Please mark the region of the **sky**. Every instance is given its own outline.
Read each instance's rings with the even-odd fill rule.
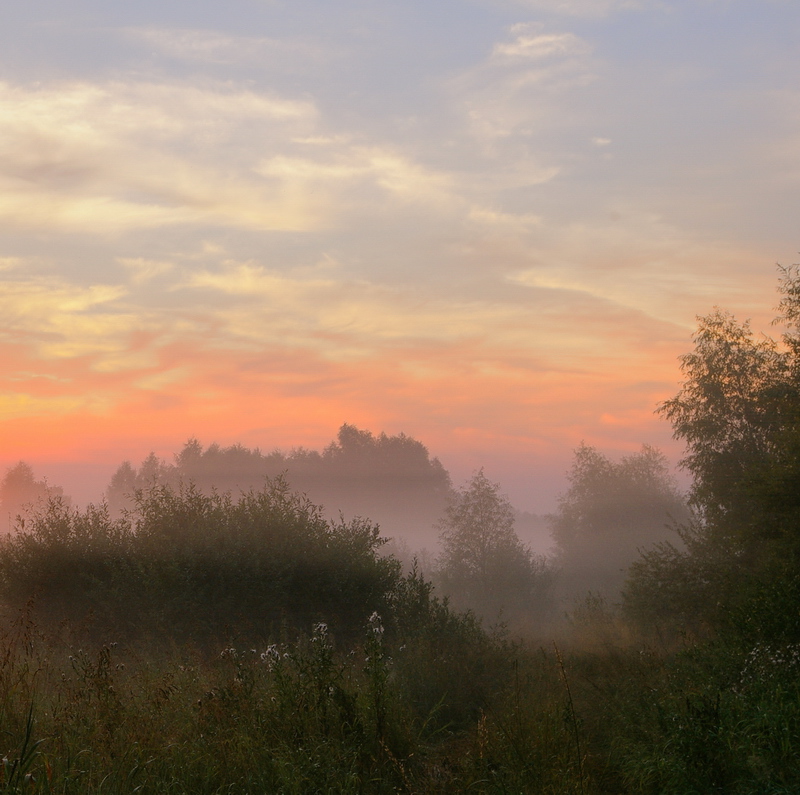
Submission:
[[[460,484],[480,466],[525,511],[552,511],[575,447],[584,441],[614,458],[655,444],[675,463],[682,450],[653,410],[679,388],[679,356],[689,350],[697,317],[720,305],[772,335],[778,264],[796,263],[800,234],[800,4],[792,0],[257,0],[28,1],[0,6],[0,469],[22,460],[79,499],[97,498],[122,459],[138,463],[152,450],[168,460],[190,439],[271,449],[326,446],[344,421],[375,432],[405,433],[425,443]]]

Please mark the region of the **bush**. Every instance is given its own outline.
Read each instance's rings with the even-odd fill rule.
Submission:
[[[323,619],[342,634],[356,633],[368,614],[386,609],[389,595],[400,579],[400,564],[377,553],[383,541],[376,526],[362,520],[327,522],[318,508],[278,479],[257,492],[251,491],[234,500],[230,495],[203,494],[193,487],[174,489],[166,485],[137,493],[134,510],[114,521],[105,506],[90,506],[84,511],[75,510],[58,500],[52,501],[0,547],[0,588],[6,602],[17,607],[34,598],[37,616],[78,621],[91,614],[98,625],[138,633],[185,635],[200,640],[228,635],[275,636],[284,627],[296,630]]]

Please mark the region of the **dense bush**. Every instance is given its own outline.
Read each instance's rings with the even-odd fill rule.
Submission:
[[[328,522],[318,508],[277,479],[259,492],[251,491],[234,500],[230,495],[202,493],[193,487],[158,486],[136,494],[134,510],[114,520],[103,505],[76,510],[55,499],[0,545],[0,585],[5,602],[18,606],[33,598],[38,617],[82,619],[91,613],[100,626],[135,632],[163,632],[200,639],[239,633],[264,637],[276,636],[282,627],[306,629],[314,621],[325,620],[340,633],[354,632],[372,611],[385,611],[390,594],[400,580],[400,564],[377,553],[382,543],[378,528],[363,520]]]
[[[787,329],[781,341],[755,337],[749,326],[718,310],[701,319],[693,351],[681,358],[685,380],[676,396],[662,404],[660,412],[672,422],[676,437],[685,441],[688,449],[683,462],[694,478],[690,496],[696,519],[681,531],[684,550],[665,542],[634,565],[627,595],[629,614],[645,625],[654,620],[681,628],[697,624],[737,640],[746,647],[756,642],[781,643],[800,641],[797,596],[800,591],[800,391],[800,271],[796,266],[782,271],[779,321]]]

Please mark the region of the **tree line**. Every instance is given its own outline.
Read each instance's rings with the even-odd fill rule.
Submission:
[[[449,474],[421,443],[405,435],[389,436],[342,425],[336,440],[321,452],[300,449],[266,454],[237,445],[225,448],[190,440],[170,465],[151,454],[137,469],[125,461],[111,479],[104,504],[82,513],[72,508],[62,490],[37,479],[23,462],[9,470],[0,484],[3,514],[19,512],[18,532],[6,542],[13,546],[38,534],[52,539],[55,504],[61,522],[96,526],[100,516],[117,534],[120,520],[129,524],[120,538],[142,536],[142,517],[164,509],[168,502],[211,500],[217,528],[228,526],[241,501],[229,496],[303,492],[320,522],[341,527],[316,497],[327,497],[329,507],[355,517],[378,538],[388,534],[368,518],[372,509],[398,508],[406,529],[437,529],[440,549],[425,562],[425,573],[458,609],[471,609],[488,621],[541,622],[551,612],[588,593],[620,605],[629,620],[701,633],[721,629],[797,636],[800,620],[789,607],[800,598],[798,522],[800,516],[800,282],[797,267],[781,269],[779,314],[775,321],[786,328],[780,339],[754,335],[749,325],[718,309],[700,319],[693,350],[682,358],[684,380],[677,395],[657,408],[687,447],[682,464],[694,478],[688,496],[679,493],[663,454],[648,446],[615,462],[593,447],[582,445],[576,450],[566,489],[549,521],[554,550],[548,558],[532,553],[515,532],[517,514],[499,486],[480,471],[459,489],[453,487]],[[22,504],[39,502],[40,510],[25,518]],[[191,528],[184,532],[212,536],[215,530]]]
[[[123,565],[125,571],[149,571],[156,547],[164,560],[171,555],[185,582],[197,577],[200,563],[218,589],[233,595],[216,601],[233,616],[232,600],[247,604],[236,585],[222,587],[227,566],[233,579],[238,565],[245,580],[256,561],[274,557],[273,539],[298,537],[285,556],[299,572],[310,564],[302,558],[319,556],[304,544],[308,526],[329,545],[346,528],[369,528],[375,545],[354,551],[352,569],[359,569],[358,554],[374,555],[409,569],[414,564],[457,611],[471,611],[489,626],[505,622],[516,630],[541,631],[576,598],[589,591],[616,602],[628,567],[643,546],[665,537],[667,521],[681,519],[686,510],[663,455],[648,446],[616,463],[585,444],[576,451],[567,489],[549,522],[555,549],[550,557],[535,553],[520,538],[516,525],[520,516],[500,487],[481,470],[456,490],[447,472],[422,444],[406,436],[377,435],[344,424],[335,440],[321,454],[304,450],[266,454],[237,445],[225,448],[189,440],[171,465],[150,454],[138,468],[125,461],[112,476],[104,502],[80,512],[60,491],[36,480],[31,469],[22,463],[10,470],[0,486],[0,495],[10,511],[27,499],[39,507],[18,519],[17,532],[7,540],[6,568],[12,567],[19,582],[17,600],[37,589],[57,595],[85,566],[93,583],[112,578],[118,586],[124,575],[82,557],[81,545],[90,545],[94,556],[100,548],[140,562]],[[413,532],[388,547],[386,527],[370,518],[360,497],[369,493],[373,508],[383,516],[399,502],[409,506],[399,513],[405,526],[416,524],[419,539],[434,532],[440,547],[434,552],[410,548]],[[291,533],[280,526],[268,527],[275,513],[260,514],[261,534],[254,534],[244,506],[268,502],[292,496],[313,521],[294,521]],[[288,585],[283,598],[277,585],[268,594],[262,585],[254,590],[277,605],[276,612],[309,599]],[[300,482],[318,497],[320,484],[329,491],[329,510],[296,487]],[[144,580],[126,585],[134,595],[147,592]],[[274,573],[267,567],[251,573],[274,583]],[[98,592],[94,596],[107,611],[115,600]],[[78,558],[64,558],[63,539]],[[324,589],[318,594],[321,611],[325,605]],[[71,573],[66,579],[58,575],[59,567]],[[181,602],[174,593],[168,601]]]
[[[517,514],[498,485],[480,471],[448,496],[438,520],[440,551],[424,571],[387,553],[381,528],[367,518],[333,518],[278,475],[251,488],[223,491],[175,477],[180,457],[147,483],[134,483],[127,504],[114,512],[108,502],[78,510],[22,464],[9,470],[0,490],[4,500],[18,484],[43,499],[0,544],[0,721],[3,726],[2,788],[13,791],[336,792],[722,793],[797,793],[800,761],[800,277],[796,266],[780,272],[779,339],[763,338],[722,310],[701,318],[678,393],[658,409],[686,445],[684,463],[694,479],[686,500],[677,489],[662,454],[648,446],[615,462],[593,447],[580,445],[551,525],[555,551],[547,560],[533,554],[516,533]],[[325,460],[352,454],[367,472],[392,440],[347,426]],[[420,471],[434,472],[426,450],[403,437]],[[548,636],[547,616],[567,609],[569,630]],[[260,463],[265,456],[239,447],[233,455]],[[505,631],[515,619],[530,641]],[[189,458],[203,460],[206,451],[192,442]],[[153,456],[144,471],[162,466]]]

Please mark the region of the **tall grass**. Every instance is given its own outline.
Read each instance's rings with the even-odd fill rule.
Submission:
[[[736,660],[724,649],[710,646],[669,653],[638,648],[553,652],[490,638],[446,680],[440,671],[450,663],[441,646],[398,644],[376,614],[367,618],[359,641],[343,646],[325,625],[317,622],[307,635],[257,646],[222,644],[215,655],[186,645],[172,649],[79,640],[80,630],[40,631],[23,612],[0,633],[0,791],[79,793],[317,793],[622,793],[796,793],[800,784],[800,691],[797,648],[759,648]],[[451,635],[454,649],[462,641]]]
[[[726,638],[655,646],[622,622],[613,609],[589,599],[554,645],[488,632],[469,614],[455,613],[416,570],[403,577],[394,561],[379,558],[377,531],[365,523],[329,526],[307,504],[279,489],[233,502],[228,498],[161,491],[141,502],[139,516],[112,523],[101,507],[78,513],[56,505],[0,550],[0,581],[4,598],[0,628],[0,792],[99,793],[526,793],[556,795],[613,793],[786,794],[800,791],[800,646],[786,642],[746,644]]]

